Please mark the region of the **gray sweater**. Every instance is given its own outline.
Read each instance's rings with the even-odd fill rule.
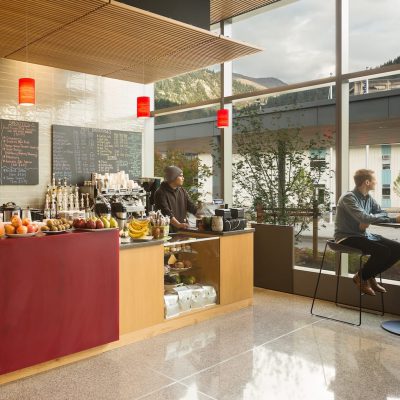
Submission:
[[[369,233],[365,230],[360,229],[360,224],[372,224],[392,222],[396,222],[396,218],[390,218],[386,212],[382,210],[380,206],[377,203],[369,194],[365,196],[355,188],[355,189],[342,195],[338,202],[336,214],[334,238],[337,243],[349,237],[365,237],[371,240],[378,240],[381,236]]]

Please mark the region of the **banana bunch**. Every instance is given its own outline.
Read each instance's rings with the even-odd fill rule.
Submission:
[[[147,220],[141,220],[133,219],[129,222],[128,226],[129,236],[132,238],[140,238],[146,236],[148,233],[149,225],[149,221]]]

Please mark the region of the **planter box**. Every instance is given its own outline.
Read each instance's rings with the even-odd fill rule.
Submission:
[[[254,224],[255,231],[254,242],[254,286],[289,293],[293,293],[293,279],[294,257],[294,228],[291,226],[287,226],[264,224]]]

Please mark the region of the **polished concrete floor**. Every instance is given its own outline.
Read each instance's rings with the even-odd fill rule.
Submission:
[[[310,299],[271,291],[255,289],[255,306],[231,314],[115,350],[93,358],[15,382],[0,387],[0,400],[103,400],[141,399],[152,400],[204,400],[209,399],[240,400],[313,400],[349,400],[353,399],[400,400],[400,337],[383,331],[380,327],[382,317],[365,313],[361,329],[313,317],[309,313]],[[357,316],[355,311],[338,309],[330,303],[322,303],[320,310],[350,318]],[[395,317],[387,316],[383,319],[390,319]]]

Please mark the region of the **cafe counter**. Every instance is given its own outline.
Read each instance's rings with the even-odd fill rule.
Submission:
[[[42,237],[0,240],[0,384],[93,356],[118,347],[234,311],[252,304],[253,290],[253,230],[247,230],[233,234],[219,235],[210,233],[182,232],[178,239],[172,239],[172,244],[162,240],[124,245],[119,246],[118,232],[114,230],[96,233],[84,232]],[[164,294],[165,259],[174,254],[179,259],[181,253],[194,264],[190,274],[200,283],[214,289],[216,294],[214,304],[196,308],[190,307],[170,317],[167,313]]]

